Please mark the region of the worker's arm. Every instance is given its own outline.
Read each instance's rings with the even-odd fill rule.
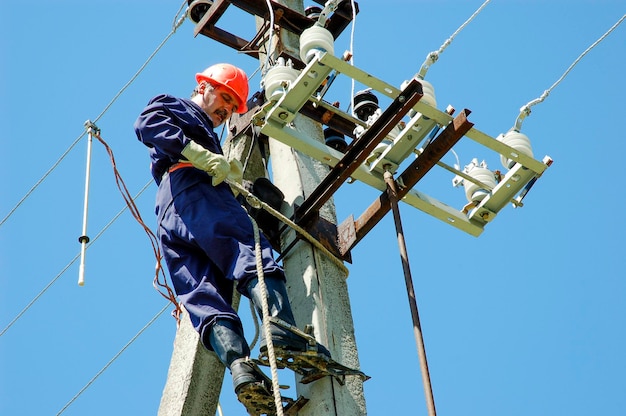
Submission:
[[[212,177],[212,181],[213,187],[224,181],[231,169],[231,165],[223,155],[214,153],[209,151],[194,141],[192,139],[184,148],[181,153],[193,166],[209,173]]]
[[[229,172],[224,170],[228,163],[224,164],[219,142],[202,110],[187,100],[183,100],[167,95],[161,95],[152,99],[149,104],[143,111],[135,123],[135,131],[139,140],[150,149],[153,175],[158,183],[160,178],[168,168],[182,159],[187,159],[196,167],[210,173],[214,178],[214,183],[220,183]]]

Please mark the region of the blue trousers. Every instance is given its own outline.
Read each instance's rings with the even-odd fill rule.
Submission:
[[[166,175],[158,187],[156,208],[159,240],[175,291],[181,302],[188,312],[194,328],[199,332],[202,343],[210,350],[209,335],[211,326],[217,318],[227,318],[240,323],[239,317],[231,306],[234,282],[242,295],[250,297],[247,288],[249,282],[257,276],[253,228],[247,213],[236,200],[227,184],[223,183],[213,188],[209,175],[194,168],[183,168]],[[262,261],[265,277],[284,279],[283,269],[273,260],[273,250],[261,232]]]

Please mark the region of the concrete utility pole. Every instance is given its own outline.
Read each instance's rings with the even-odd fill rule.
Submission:
[[[345,273],[332,262],[306,242],[299,242],[289,253],[283,262],[287,279],[287,289],[298,327],[304,330],[304,325],[313,324],[315,338],[330,349],[334,361],[359,370],[359,364]],[[200,344],[198,335],[191,325],[187,314],[183,314],[181,324],[177,331],[170,367],[158,414],[164,416],[215,415],[224,376],[224,367],[214,354],[210,353]],[[293,213],[294,204],[300,204],[328,173],[328,167],[270,138],[269,151],[271,158],[273,181],[285,195],[287,204],[283,213],[289,216]],[[347,375],[344,386],[328,376],[308,384],[296,384],[297,395],[310,400],[298,413],[302,416],[325,416],[334,415],[349,416],[366,415],[366,410],[362,379]],[[223,148],[228,159],[236,158],[243,161],[250,154],[250,158],[243,178],[251,180],[266,175],[258,148],[248,151],[253,144],[249,136],[239,131],[231,131],[233,137],[229,136]],[[324,140],[321,125],[299,114],[294,121],[300,131],[320,141]],[[298,56],[299,39],[285,31],[277,31],[272,42]],[[336,213],[331,199],[319,213],[325,220],[336,224]],[[303,0],[280,0],[276,2],[303,13]],[[293,385],[291,376],[286,369],[279,374],[281,384]],[[282,243],[285,247],[294,237],[294,231],[289,231],[283,237]],[[259,54],[260,66],[265,65],[265,55]],[[276,46],[266,45],[275,57]],[[268,22],[257,18],[257,27]],[[237,294],[233,304],[240,303]]]
[[[296,320],[300,328],[309,323],[313,325],[315,338],[329,348],[335,361],[352,368],[360,368],[357,351],[345,273],[307,242],[300,242],[289,253],[283,262],[287,278],[287,287]],[[283,213],[289,216],[293,213],[294,204],[301,204],[303,199],[311,193],[328,172],[328,167],[299,152],[277,141],[270,138],[273,181],[285,195],[290,211]],[[320,416],[339,415],[343,416],[366,415],[366,410],[362,380],[357,377],[348,376],[343,387],[329,376],[309,384],[298,384],[296,388],[299,396],[307,397],[309,401],[297,414],[304,416]],[[294,122],[300,132],[321,141],[324,140],[321,125],[298,113]],[[280,47],[292,52],[295,57],[299,55],[299,39],[286,31],[279,31],[277,35]],[[336,214],[332,200],[324,206],[320,215],[326,220],[336,224]],[[280,0],[277,2],[303,14],[303,0]],[[294,238],[294,233],[289,231],[283,239],[283,246]],[[265,49],[278,53],[273,45]],[[260,57],[260,64],[264,66],[264,57]]]

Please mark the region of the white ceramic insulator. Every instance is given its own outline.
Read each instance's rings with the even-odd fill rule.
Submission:
[[[431,83],[423,79],[418,79],[422,86],[423,96],[420,100],[421,103],[425,103],[435,108],[438,106],[436,101],[434,88]],[[409,82],[410,81],[404,81],[401,86],[401,89],[404,89]]]
[[[332,33],[323,27],[316,25],[314,25],[303,31],[300,37],[300,58],[307,64],[310,62],[317,52],[326,52],[330,54],[334,54],[334,39]]]
[[[528,156],[533,157],[533,154],[529,138],[525,135],[517,131],[512,130],[503,135],[499,135],[498,139],[502,142],[515,149],[519,154],[523,154]],[[503,166],[508,169],[512,168],[516,162],[510,159],[506,155],[501,155],[500,159]]]
[[[431,83],[425,80],[420,80],[422,85],[423,93],[423,97],[419,101],[429,105],[435,108],[437,107],[434,88]]]
[[[276,100],[281,95],[287,91],[292,83],[296,80],[299,75],[299,71],[290,66],[276,65],[267,71],[264,81],[265,89],[265,96],[268,101]]]
[[[467,174],[478,181],[488,186],[492,189],[497,185],[496,181],[495,174],[487,168],[476,166],[475,165]],[[474,183],[467,180],[463,181],[466,197],[469,202],[476,202],[481,201],[491,192],[490,189],[486,189]]]

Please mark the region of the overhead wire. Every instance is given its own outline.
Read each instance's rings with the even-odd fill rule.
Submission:
[[[188,13],[186,12],[176,21],[185,2],[183,3],[175,15],[175,22],[170,32],[140,67],[139,69],[130,79],[114,96],[111,100],[93,121],[95,124],[105,114],[121,95],[135,80],[145,68],[148,64],[167,42],[174,34],[184,21]],[[87,132],[83,131],[70,145],[57,160],[31,188],[26,193],[0,222],[0,228],[43,182],[58,166],[78,143],[85,136]]]
[[[421,67],[416,77],[424,79],[427,72],[430,66],[435,63],[438,59],[440,54],[448,47],[456,36],[484,9],[491,0],[486,0],[449,38],[443,43],[437,51],[430,52]]]
[[[269,45],[267,49],[266,54],[265,62],[263,66],[262,75],[264,76],[269,69],[270,63],[270,57],[272,52],[273,44],[275,18],[273,8],[270,0],[266,0],[267,5],[270,19],[269,36],[267,43]]]
[[[69,268],[80,258],[80,252],[79,252],[35,297],[18,313],[15,317],[0,333],[0,337],[6,333],[33,305]],[[123,213],[128,207],[125,205],[100,231],[88,244],[87,249],[100,238],[104,233]],[[151,179],[134,197],[133,199],[137,199],[152,183]]]
[[[138,337],[142,335],[144,331],[152,325],[163,313],[169,306],[169,302],[142,328],[140,329],[138,333],[134,335],[111,360],[105,364],[105,366],[101,370],[97,372],[95,376],[90,379],[84,387],[80,389],[78,393],[73,397],[65,405],[56,415],[57,416],[61,415],[64,411],[68,408],[91,386],[99,376],[103,374],[119,357]]]
[[[512,130],[520,131],[523,120],[531,113],[531,107],[544,101],[555,87],[559,85],[563,80],[580,61],[581,59],[601,42],[623,22],[626,18],[626,13],[607,31],[597,40],[587,48],[584,52],[580,54],[559,78],[546,90],[541,95],[541,96],[529,102],[520,108],[520,113]]]
[[[113,164],[117,185],[121,192],[126,204],[100,232],[88,243],[89,247],[118,219],[125,210],[129,209],[135,218],[141,223],[148,234],[153,232],[142,222],[134,201],[138,197],[152,184],[152,179],[143,187],[135,197],[131,197],[115,165],[114,157],[110,148],[98,133],[94,136],[105,146]],[[170,288],[165,284],[168,294],[167,296],[157,289],[160,293],[170,301],[86,384],[57,414],[57,416],[61,414],[124,352],[168,307],[170,302],[176,305],[175,315],[178,321],[180,309]],[[182,24],[187,16],[187,11],[176,21],[186,2],[184,0],[175,16],[172,30],[153,52],[139,69],[114,97],[94,120],[99,120],[122,94],[134,81],[165,44]],[[85,135],[87,131],[83,131],[52,166],[18,202],[0,222],[1,227],[22,204],[56,168],[67,155]],[[8,330],[68,269],[80,256],[80,252],[70,261],[18,315],[0,332],[0,336],[4,335]],[[158,280],[159,270],[161,270],[159,258],[157,259],[155,283],[162,286]]]

